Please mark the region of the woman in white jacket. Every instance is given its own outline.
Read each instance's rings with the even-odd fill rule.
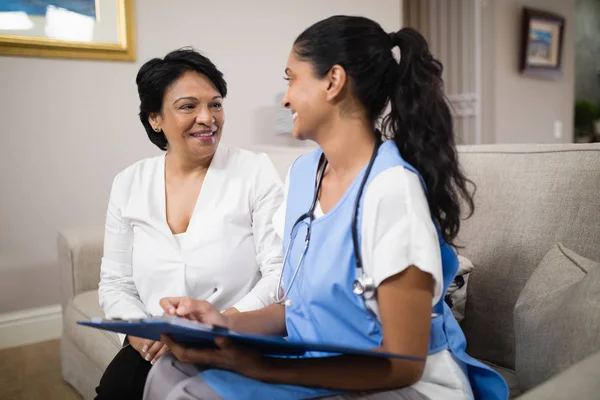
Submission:
[[[131,319],[163,315],[159,300],[166,296],[185,296],[207,300],[226,313],[255,310],[271,304],[281,266],[281,241],[275,232],[271,221],[283,198],[282,182],[268,157],[219,144],[224,124],[223,100],[228,90],[221,73],[210,60],[193,50],[183,49],[169,53],[164,59],[152,59],[142,66],[136,78],[140,100],[140,119],[151,141],[166,153],[156,157],[142,160],[126,168],[114,178],[108,207],[99,292],[100,303],[107,318]],[[152,364],[169,349],[164,344],[134,337],[121,337],[124,346],[107,368],[97,389],[97,399],[114,398],[141,399],[147,374]]]

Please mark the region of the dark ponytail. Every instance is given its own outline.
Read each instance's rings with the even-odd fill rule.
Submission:
[[[404,159],[422,174],[428,189],[428,198],[431,214],[439,224],[445,241],[451,244],[459,232],[461,212],[461,197],[465,200],[471,214],[474,209],[473,198],[467,187],[468,180],[460,169],[455,144],[451,111],[443,93],[442,66],[438,60],[434,59],[423,36],[412,28],[405,28],[397,32],[389,34],[390,44],[400,48],[400,63],[393,66],[397,71],[391,99],[391,112],[384,118],[383,129],[395,142]]]
[[[294,51],[298,59],[311,62],[319,78],[324,77],[334,65],[341,65],[349,78],[350,87],[366,111],[366,117],[375,125],[389,103],[392,111],[382,119],[382,133],[386,138],[394,140],[403,158],[420,172],[426,184],[430,212],[441,228],[442,238],[451,245],[460,228],[461,208],[461,197],[465,200],[471,213],[474,209],[472,197],[467,188],[467,180],[460,168],[455,147],[452,117],[443,93],[442,65],[432,57],[425,39],[415,29],[407,28],[388,35],[377,23],[364,17],[334,16],[321,21],[306,29],[295,41]],[[400,63],[393,58],[392,47],[400,47]]]

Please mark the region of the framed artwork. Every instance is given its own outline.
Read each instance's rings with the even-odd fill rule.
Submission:
[[[0,55],[59,58],[130,61],[136,61],[133,0],[0,0]]]
[[[521,48],[521,62],[520,69],[522,74],[526,75],[552,78],[559,77],[562,72],[562,62],[565,20],[562,16],[553,13],[524,7],[522,17]]]

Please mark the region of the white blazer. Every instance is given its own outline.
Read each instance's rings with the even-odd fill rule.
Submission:
[[[272,219],[283,200],[283,184],[268,156],[221,145],[217,149],[204,181],[187,230],[183,235],[173,235],[166,221],[164,166],[165,155],[142,160],[130,166],[117,175],[112,186],[106,220],[104,248],[99,287],[99,300],[106,317],[128,319],[164,315],[158,301],[165,296],[187,296],[198,299],[206,299],[222,311],[234,307],[241,311],[255,310],[271,304],[281,269],[282,243],[273,226]]]

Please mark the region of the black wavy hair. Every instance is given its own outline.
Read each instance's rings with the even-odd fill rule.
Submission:
[[[367,18],[350,16],[334,16],[316,23],[299,35],[294,44],[294,51],[298,59],[310,62],[313,66],[317,77],[324,77],[335,64],[344,68],[352,90],[366,111],[368,119],[375,125],[379,120],[385,138],[394,140],[403,158],[420,172],[426,184],[430,212],[441,228],[442,238],[451,245],[459,232],[461,215],[461,198],[467,202],[471,215],[474,210],[473,196],[466,186],[470,182],[460,169],[454,138],[452,114],[443,92],[442,65],[438,60],[434,59],[423,36],[413,28],[404,28],[397,32],[387,33],[375,22]],[[392,50],[397,45],[400,49],[400,62],[395,59]],[[380,119],[388,103],[391,107],[391,112]],[[381,134],[374,129],[374,135]]]
[[[154,131],[149,121],[150,113],[160,113],[162,109],[163,98],[169,87],[187,71],[195,71],[206,76],[215,86],[220,95],[225,99],[227,92],[227,85],[223,75],[209,59],[190,47],[179,49],[171,52],[162,59],[156,58],[147,61],[140,69],[137,74],[136,81],[140,102],[139,118],[144,127],[151,142],[162,150],[167,150],[168,141],[164,133]]]

